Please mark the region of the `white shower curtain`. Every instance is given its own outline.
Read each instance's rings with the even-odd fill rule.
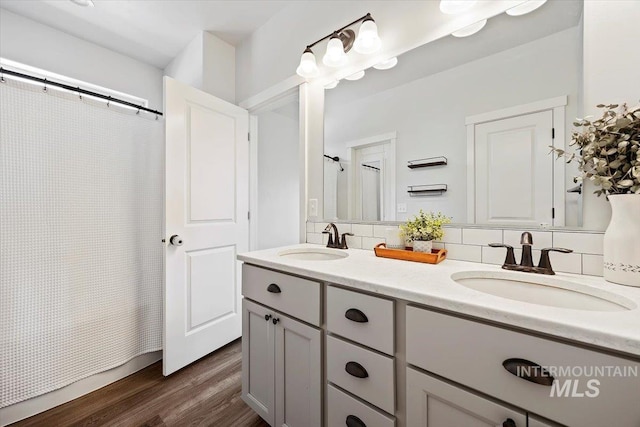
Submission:
[[[78,95],[57,92],[51,88],[45,93],[41,87],[8,80],[0,85],[0,408],[65,386],[75,381],[120,365],[140,354],[162,348],[162,293],[163,129],[161,121],[112,105],[78,99]]]

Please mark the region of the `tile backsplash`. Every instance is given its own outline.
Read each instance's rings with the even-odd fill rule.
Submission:
[[[603,276],[603,232],[559,231],[543,231],[525,230],[531,232],[533,239],[533,251],[534,263],[538,261],[541,249],[549,247],[561,247],[572,249],[573,253],[566,254],[555,252],[549,254],[554,271],[597,276]],[[520,237],[524,230],[504,229],[485,229],[474,226],[473,228],[457,227],[445,227],[445,234],[442,241],[434,242],[434,248],[447,248],[449,259],[501,265],[505,258],[505,249],[489,247],[488,243],[505,243],[515,247],[516,261],[521,260]],[[385,229],[391,225],[337,223],[339,233],[353,232],[354,236],[347,237],[347,245],[352,248],[372,250],[378,243],[384,242]],[[306,222],[306,239],[307,243],[326,244],[328,236],[322,233],[327,224],[326,222]]]

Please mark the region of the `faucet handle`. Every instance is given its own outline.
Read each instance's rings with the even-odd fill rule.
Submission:
[[[507,252],[505,260],[503,266],[508,265],[514,265],[516,264],[513,246],[505,244],[497,243],[490,243],[489,246],[492,247],[503,247],[507,249]]]
[[[550,247],[552,248],[545,248],[541,250],[541,254],[539,263],[538,267],[540,268],[547,269],[549,273],[547,274],[555,274],[552,268],[550,261],[549,252],[553,251],[563,253],[572,253],[573,250],[562,248],[556,248]]]
[[[346,238],[346,236],[354,236],[354,234],[352,233],[342,233],[342,237],[341,242],[339,246],[340,249],[348,249]]]

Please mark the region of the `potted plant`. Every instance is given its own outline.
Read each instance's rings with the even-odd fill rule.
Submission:
[[[615,104],[605,105],[601,104],[596,107],[603,109],[602,117],[593,121],[587,118],[576,121],[573,125],[582,129],[573,132],[570,146],[575,147],[576,152],[569,154],[560,149],[553,149],[559,157],[566,157],[568,163],[576,160],[582,175],[577,180],[588,180],[600,188],[594,192],[599,196],[605,193],[612,206],[612,218],[604,236],[604,276],[606,280],[624,285],[640,286],[640,106],[630,108],[625,104],[620,107]]]
[[[401,232],[407,242],[413,242],[413,250],[417,252],[422,252],[431,253],[433,240],[437,240],[442,239],[444,232],[442,226],[451,222],[451,218],[448,217],[439,212],[436,214],[432,212],[426,213],[421,209],[418,215],[415,216],[413,220],[407,222],[400,226]]]

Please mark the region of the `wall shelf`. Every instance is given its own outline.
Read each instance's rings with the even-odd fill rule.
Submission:
[[[421,168],[428,167],[436,166],[447,165],[448,161],[447,157],[441,156],[437,156],[439,157],[434,157],[422,159],[412,160],[408,161],[408,167],[411,169]]]
[[[418,196],[424,196],[441,195],[446,192],[448,188],[447,184],[429,184],[427,185],[417,185],[409,186],[407,191],[411,197]]]

